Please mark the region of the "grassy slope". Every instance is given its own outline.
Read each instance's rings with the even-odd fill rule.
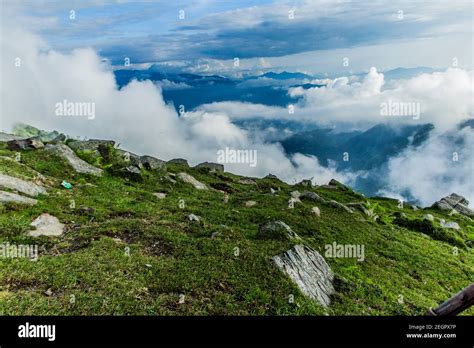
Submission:
[[[213,190],[200,192],[183,183],[172,185],[160,179],[159,173],[147,172],[145,181],[138,183],[107,175],[99,178],[78,174],[58,158],[39,150],[22,153],[22,163],[52,179],[49,195],[39,198],[38,205],[28,208],[11,205],[0,206],[0,243],[40,244],[40,258],[35,263],[25,259],[0,259],[0,313],[8,315],[78,314],[213,315],[399,315],[423,314],[429,307],[435,306],[472,282],[474,277],[474,255],[471,247],[460,248],[457,256],[452,245],[390,223],[392,212],[403,211],[411,218],[421,218],[426,211],[414,211],[408,206],[398,209],[395,201],[384,199],[367,199],[355,193],[318,188],[314,190],[323,197],[341,202],[368,201],[389,224],[376,223],[361,213],[348,214],[324,204],[317,204],[321,210],[321,219],[310,215],[311,202],[296,204],[294,209],[288,209],[289,192],[300,188],[267,179],[258,180],[258,186],[237,184],[237,176],[227,173],[219,175],[191,169],[185,170],[206,184],[226,182],[233,190],[228,203],[224,203],[223,193]],[[326,310],[303,296],[295,285],[271,263],[271,257],[292,247],[293,243],[286,241],[260,240],[256,238],[258,225],[271,219],[283,220],[309,244],[324,256],[324,245],[335,241],[340,244],[364,244],[365,260],[326,258],[336,275],[335,284],[337,290],[330,309]],[[33,238],[25,235],[32,220],[43,212],[48,212],[67,225],[66,233],[60,238]],[[26,167],[0,158],[0,171],[27,177],[35,176]],[[449,217],[437,211],[429,211],[435,216],[458,222],[463,230],[455,236],[464,243],[474,239],[466,233],[468,220],[459,216]],[[66,190],[59,185],[64,178],[73,184],[73,190]],[[187,221],[189,212],[202,217],[199,223]],[[15,156],[0,143],[0,156]],[[167,192],[167,198],[159,201],[152,192]],[[253,207],[243,206],[248,199],[259,203]],[[169,166],[168,172],[180,172],[183,168]],[[280,190],[275,197],[270,194],[270,187]],[[95,208],[94,212],[81,211],[81,207]],[[70,208],[70,199],[75,199],[76,208]],[[43,293],[50,288],[54,294],[47,296]],[[184,199],[185,207],[179,208],[179,200]],[[184,303],[179,303],[180,294],[184,294]],[[210,237],[215,231],[219,233],[215,239]],[[294,294],[294,304],[287,299]],[[466,314],[474,314],[472,307]]]

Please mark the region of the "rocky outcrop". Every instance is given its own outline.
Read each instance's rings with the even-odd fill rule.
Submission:
[[[36,150],[44,147],[44,145],[42,141],[41,141],[39,137],[33,137],[31,138],[7,141],[7,148],[10,150],[15,151],[19,151]]]
[[[33,205],[37,204],[37,200],[19,195],[14,193],[4,191],[0,191],[0,203],[12,203],[28,205]]]
[[[293,247],[293,248],[283,253],[272,258],[278,268],[284,272],[297,285],[301,292],[325,307],[329,306],[331,302],[330,297],[335,291],[332,283],[334,278],[334,275],[329,266],[321,255],[310,247],[300,244]]]
[[[204,162],[195,166],[195,168],[203,168],[208,169],[212,172],[224,172],[224,165],[222,164],[210,162]]]
[[[189,167],[189,165],[186,159],[178,158],[174,158],[176,159],[172,159],[166,162],[169,164],[175,164],[185,166],[185,167]]]
[[[358,210],[366,215],[370,217],[372,217],[372,212],[365,207],[363,203],[355,202],[353,203],[347,203],[346,206],[347,207],[351,209],[355,209]]]
[[[10,142],[8,141],[16,140],[25,139],[25,137],[15,135],[2,132],[0,132],[0,142]]]
[[[29,235],[33,237],[44,236],[61,236],[64,230],[64,225],[55,217],[49,214],[45,213],[36,218],[30,225],[31,226],[36,228],[36,229],[28,232],[28,236]]]
[[[36,184],[32,182],[27,181],[14,177],[4,174],[0,173],[0,187],[6,188],[20,192],[29,196],[35,197],[41,194],[47,194],[46,189],[42,186]]]
[[[257,185],[257,183],[253,180],[249,178],[244,178],[246,177],[242,178],[238,181],[239,184],[248,185]]]
[[[98,149],[99,151],[99,146],[114,147],[115,145],[115,141],[110,140],[106,140],[90,139],[91,140],[79,141],[80,140],[69,142],[68,146],[75,151],[93,151],[99,154]]]
[[[299,198],[302,200],[304,200],[304,199],[316,202],[324,203],[327,201],[314,192],[310,191],[304,191],[304,192],[300,194]]]
[[[98,176],[102,175],[102,169],[95,167],[84,161],[77,156],[72,149],[65,145],[60,143],[56,144],[50,144],[46,145],[45,150],[50,152],[64,159],[73,167],[75,171],[80,173],[96,175]]]
[[[186,173],[182,172],[177,174],[177,178],[186,183],[188,183],[192,185],[195,189],[202,190],[206,190],[208,189],[207,186],[196,179],[192,176]]]
[[[140,157],[140,164],[145,168],[149,170],[155,170],[166,171],[167,167],[165,161],[156,158],[151,156],[145,155]]]
[[[290,239],[295,239],[299,240],[300,238],[288,225],[281,221],[270,221],[259,226],[258,237],[262,239],[277,239],[281,240]]]
[[[447,196],[436,202],[431,207],[443,210],[447,210],[451,211],[453,209],[462,214],[467,216],[474,217],[474,210],[468,208],[469,202],[467,199],[455,193],[453,193]]]
[[[335,208],[343,210],[349,213],[354,213],[354,211],[353,209],[348,207],[345,205],[334,200],[330,200],[328,203]]]

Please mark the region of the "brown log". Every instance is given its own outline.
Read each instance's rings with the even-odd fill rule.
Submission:
[[[430,309],[425,315],[432,316],[449,316],[456,315],[460,313],[473,305],[474,305],[474,283],[465,288],[443,303],[434,309]]]

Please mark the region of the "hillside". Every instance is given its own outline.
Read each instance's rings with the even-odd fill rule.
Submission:
[[[0,205],[0,245],[39,245],[39,257],[35,262],[25,258],[0,258],[0,312],[7,315],[293,315],[421,315],[471,283],[474,277],[474,224],[471,218],[455,211],[436,208],[420,208],[381,197],[368,198],[334,181],[330,185],[312,186],[307,181],[292,186],[272,176],[261,178],[244,178],[221,170],[219,165],[206,164],[190,168],[184,160],[165,162],[149,157],[140,157],[115,148],[113,142],[73,141],[58,137],[49,144],[37,140],[20,151],[8,149],[8,143],[0,140],[0,173],[3,177],[3,199],[14,193],[31,200],[30,204],[4,203]],[[322,255],[332,271],[334,292],[327,307],[305,295],[296,284],[277,266],[272,258],[292,248],[295,244],[306,245]],[[44,212],[56,217],[63,226],[57,236],[33,236],[31,223]],[[326,257],[325,248],[333,243],[364,246],[365,254],[362,261],[352,257]],[[284,233],[262,234],[262,226],[273,221],[282,221],[298,238]],[[38,192],[5,184],[11,178],[17,178],[45,189]],[[88,162],[75,161],[75,170],[66,157],[77,156]],[[464,313],[474,315],[473,307]]]

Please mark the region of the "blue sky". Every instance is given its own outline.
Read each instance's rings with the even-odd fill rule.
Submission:
[[[190,72],[224,72],[233,66],[233,59],[237,57],[242,60],[241,69],[251,71],[266,69],[280,70],[285,69],[317,73],[367,71],[372,65],[384,69],[423,66],[441,68],[449,66],[453,57],[457,57],[461,67],[472,70],[472,1],[459,0],[423,1],[394,1],[262,0],[239,0],[119,1],[96,0],[76,1],[19,1],[5,0],[3,4],[7,16],[14,13],[25,26],[41,34],[54,49],[66,51],[79,47],[91,46],[115,65],[121,65],[125,57],[129,57],[132,64],[157,63],[181,67]],[[341,65],[341,59],[349,58],[350,66]],[[179,19],[179,10],[185,10],[185,19]],[[70,10],[74,10],[77,18],[70,20]],[[290,10],[295,15],[290,19]]]

